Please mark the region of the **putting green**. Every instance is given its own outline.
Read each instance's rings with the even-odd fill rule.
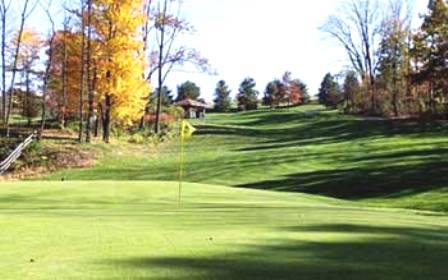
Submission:
[[[306,279],[446,279],[448,274],[446,267],[448,256],[448,217],[434,213],[395,209],[378,209],[362,207],[358,204],[315,196],[185,183],[182,204],[177,203],[177,183],[162,182],[92,181],[88,182],[25,182],[0,184],[0,279]]]

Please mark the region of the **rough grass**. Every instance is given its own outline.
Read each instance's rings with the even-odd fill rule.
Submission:
[[[448,218],[427,213],[399,210],[361,208],[349,202],[306,195],[191,184],[185,184],[181,205],[177,200],[177,184],[156,182],[93,181],[89,182],[33,182],[0,184],[0,279],[244,279],[447,279],[446,262],[448,255]]]
[[[200,131],[186,144],[186,181],[230,186],[234,187],[308,193],[361,202],[370,205],[419,209],[448,212],[448,130],[445,122],[430,122],[370,120],[340,115],[334,111],[327,111],[319,106],[305,106],[274,111],[266,110],[236,114],[215,114],[204,121],[194,122]],[[178,143],[161,146],[158,151],[141,149],[131,149],[117,145],[105,150],[105,155],[94,168],[58,173],[48,178],[54,180],[62,178],[69,180],[156,180],[176,181],[178,164]]]

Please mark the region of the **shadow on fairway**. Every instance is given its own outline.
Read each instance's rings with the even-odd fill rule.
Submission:
[[[295,227],[279,229],[300,236],[301,233],[329,234],[347,236],[339,241],[303,241],[291,239],[274,240],[266,245],[250,246],[237,253],[232,253],[207,257],[176,257],[156,258],[146,257],[107,261],[108,265],[128,269],[141,275],[157,270],[166,271],[164,279],[176,280],[187,279],[341,279],[447,279],[446,260],[448,256],[448,228],[427,229],[330,224],[306,227]]]
[[[283,178],[238,185],[237,187],[271,190],[276,190],[316,194],[345,199],[359,199],[381,197],[399,197],[444,188],[448,185],[448,177],[444,175],[448,173],[448,163],[435,160],[418,164],[397,166],[386,166],[375,167],[375,166],[333,170],[326,170],[291,174]]]
[[[371,139],[382,139],[397,136],[412,136],[416,137],[443,136],[448,132],[446,125],[442,123],[432,122],[419,122],[404,120],[385,120],[367,121],[359,119],[349,118],[343,116],[336,118],[334,114],[323,117],[309,117],[302,115],[292,114],[294,115],[280,117],[273,115],[267,115],[262,119],[248,123],[244,123],[244,126],[220,126],[206,125],[198,126],[199,130],[197,135],[213,135],[228,136],[253,137],[255,141],[251,146],[236,150],[239,151],[249,151],[276,150],[289,147],[294,147],[306,145],[331,144]],[[264,129],[257,128],[257,125],[268,123],[272,125],[292,122],[287,119],[293,119],[297,120],[297,125],[286,128],[285,127]],[[260,142],[258,138],[264,139]],[[282,119],[286,117],[287,121]]]

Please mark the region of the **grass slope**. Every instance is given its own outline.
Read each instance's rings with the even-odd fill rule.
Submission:
[[[327,111],[318,106],[313,105],[274,111],[266,110],[236,114],[217,114],[195,124],[200,130],[186,145],[186,181],[247,188],[309,193],[343,199],[360,201],[371,205],[401,207],[438,211],[448,211],[448,132],[447,124],[404,121],[366,120],[354,117],[340,115],[333,111]],[[118,145],[112,147],[94,168],[75,171],[71,170],[53,175],[48,179],[60,180],[61,176],[69,180],[175,180],[177,175],[178,145],[164,145],[159,152]]]
[[[192,184],[185,184],[182,205],[177,204],[177,185],[173,183],[143,182],[90,181],[86,182],[40,182],[2,183],[0,189],[0,279],[235,279],[446,279],[446,261],[448,257],[448,217],[420,213],[404,210],[392,210],[355,207],[352,203],[306,195]]]

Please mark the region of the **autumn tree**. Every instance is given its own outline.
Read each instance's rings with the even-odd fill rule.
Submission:
[[[288,71],[283,75],[282,80],[283,84],[286,89],[286,100],[288,105],[298,105],[302,103],[303,101],[304,94],[303,93],[304,89],[306,89],[306,85],[298,79],[293,79],[291,75],[293,75]]]
[[[81,49],[82,34],[78,32],[74,32],[68,28],[64,28],[64,30],[57,31],[53,45],[53,58],[50,70],[49,91],[49,98],[54,106],[50,108],[58,118],[61,128],[63,128],[70,118],[77,116],[80,118],[79,113],[81,105],[80,101],[81,71],[82,66]]]
[[[130,126],[141,117],[149,90],[149,84],[142,75],[145,68],[145,58],[142,52],[141,31],[145,19],[145,15],[142,9],[144,3],[143,0],[93,0],[92,7],[92,30],[99,43],[98,53],[95,54],[98,65],[96,72],[97,78],[97,93],[95,97],[103,124],[103,139],[107,144],[110,140],[110,129],[112,125]]]
[[[176,101],[181,101],[187,99],[197,100],[199,97],[201,93],[200,88],[195,83],[190,81],[186,81],[177,87],[177,96]]]
[[[349,0],[341,5],[339,10],[333,15],[329,17],[326,23],[321,29],[337,41],[345,50],[348,58],[353,68],[359,75],[366,86],[368,95],[370,100],[370,109],[372,113],[376,113],[377,107],[376,77],[378,66],[378,45],[377,43],[380,39],[380,29],[382,22],[380,7],[377,0]]]
[[[46,42],[48,49],[47,54],[48,58],[45,64],[45,70],[43,74],[42,89],[42,98],[41,121],[40,128],[38,132],[38,139],[41,139],[46,125],[47,111],[47,100],[48,92],[50,81],[51,75],[50,77],[51,71],[52,61],[54,57],[53,55],[55,38],[56,38],[56,34],[55,23],[51,10],[52,1],[51,0],[47,3],[47,7],[43,7],[46,14],[50,23],[51,28]]]
[[[2,65],[1,70],[2,88],[1,90],[2,94],[1,101],[1,119],[4,126],[6,122],[6,118],[7,108],[6,110],[7,102],[7,92],[6,77],[7,67],[6,58],[7,36],[7,19],[10,7],[12,1],[0,0],[0,10],[1,32],[1,61]]]
[[[228,86],[224,80],[222,80],[218,82],[218,83],[215,90],[215,97],[214,102],[215,106],[215,110],[219,112],[228,112],[231,108],[231,96],[230,98],[231,91]]]
[[[286,100],[287,92],[287,88],[281,80],[277,79],[275,79],[267,84],[266,88],[264,92],[263,104],[267,106],[274,107],[279,107],[282,102]]]
[[[275,107],[279,107],[283,105],[298,105],[303,104],[308,93],[307,86],[299,79],[293,79],[290,71],[286,71],[283,76],[281,80],[276,79],[268,83],[264,93],[263,104],[267,106]]]
[[[383,91],[386,95],[385,102],[389,103],[395,117],[399,116],[402,110],[401,102],[402,98],[408,94],[408,81],[410,65],[409,47],[410,45],[409,39],[411,34],[410,27],[410,14],[408,8],[402,0],[397,0],[390,3],[389,14],[385,17],[381,32],[382,38],[380,44],[378,74],[377,80],[379,89]],[[387,104],[382,109],[384,114],[388,114]]]
[[[413,53],[418,67],[414,77],[417,84],[426,84],[429,100],[429,105],[431,112],[437,114],[437,104],[442,102],[448,92],[448,83],[446,77],[446,73],[448,73],[448,64],[447,60],[448,46],[448,4],[443,0],[429,0],[428,13],[424,16],[422,25],[419,31],[414,38],[414,49]]]
[[[4,125],[7,137],[9,137],[10,129],[9,123],[12,110],[13,106],[14,92],[14,87],[16,82],[17,66],[21,49],[22,41],[22,37],[25,26],[27,20],[38,4],[37,0],[33,2],[32,0],[24,0],[21,9],[19,20],[19,27],[16,33],[15,40],[13,48],[11,68],[11,81],[9,87],[10,88],[5,91],[4,95],[9,95],[5,102],[5,108],[3,112],[4,116]],[[3,22],[3,26],[5,26],[7,22]],[[5,9],[5,15],[8,9]]]
[[[240,85],[239,90],[237,96],[238,105],[239,109],[244,111],[249,110],[254,110],[258,108],[258,98],[259,92],[255,89],[256,85],[256,83],[254,79],[249,77],[245,79],[244,79],[242,83]]]
[[[187,64],[193,65],[199,68],[199,70],[205,72],[210,71],[210,66],[208,60],[202,57],[199,52],[192,48],[190,48],[178,43],[180,35],[191,33],[194,30],[190,23],[181,17],[182,0],[150,0],[146,4],[147,19],[153,19],[154,24],[152,29],[148,22],[145,26],[144,42],[149,45],[144,46],[149,49],[150,66],[147,72],[147,80],[151,81],[154,74],[157,74],[157,81],[158,89],[162,89],[167,78],[176,66],[183,66]],[[160,90],[158,94],[156,118],[154,129],[155,133],[159,133],[160,127],[160,117],[162,110],[162,93]],[[158,43],[151,48],[152,42]]]
[[[33,103],[35,99],[33,92],[37,91],[34,80],[35,81],[41,78],[41,73],[37,68],[40,57],[40,52],[43,45],[43,40],[40,33],[33,29],[29,28],[25,28],[22,33],[22,37],[21,50],[19,54],[16,67],[18,72],[22,78],[22,82],[17,84],[17,85],[21,87],[24,94],[22,99],[23,115],[28,118],[28,125],[31,125],[31,119],[34,114],[33,109],[35,105]],[[11,44],[12,50],[13,52],[17,41],[17,33]]]

